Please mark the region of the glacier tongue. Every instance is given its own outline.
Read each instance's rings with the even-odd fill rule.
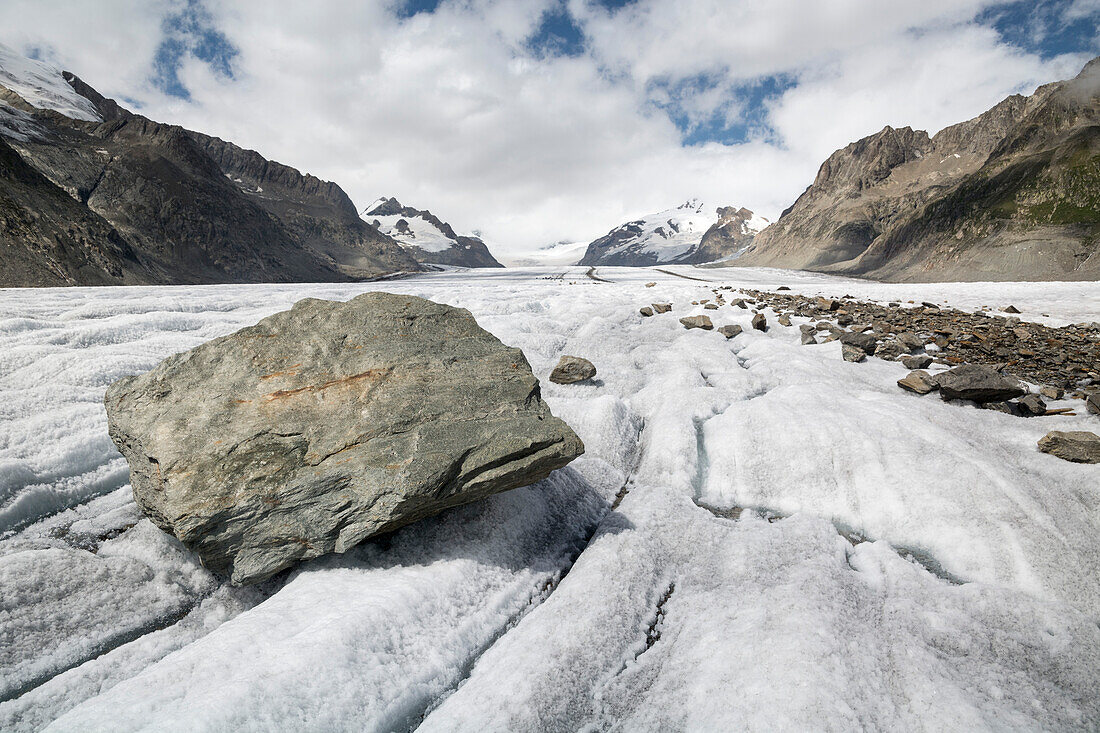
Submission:
[[[0,633],[14,640],[25,681],[17,698],[0,703],[0,730],[340,730],[997,729],[1092,729],[1100,726],[1100,550],[1100,511],[1093,468],[1059,461],[1034,449],[1046,429],[1086,429],[1086,415],[1027,420],[915,397],[896,388],[901,366],[873,359],[858,365],[842,361],[837,343],[800,347],[797,328],[749,329],[750,311],[727,307],[707,314],[745,330],[734,338],[681,328],[677,318],[704,311],[688,304],[712,296],[707,279],[815,294],[976,304],[1012,299],[1061,322],[1099,319],[1100,296],[1089,283],[890,285],[771,270],[599,268],[600,282],[573,268],[444,273],[373,284],[64,289],[0,293],[0,391],[5,397],[0,434],[0,512],[9,531],[0,542],[0,576],[20,578],[18,625],[0,613]],[[347,299],[369,288],[416,294],[470,309],[483,327],[525,352],[551,406],[584,440],[588,453],[546,481],[406,527],[388,538],[306,566],[243,597],[230,596],[132,509],[98,402],[107,382],[308,297]],[[593,383],[562,386],[544,380],[562,352],[585,356],[600,369]],[[675,303],[674,312],[642,320],[636,307],[654,301]],[[43,587],[88,586],[44,604]],[[66,630],[92,629],[100,644]]]

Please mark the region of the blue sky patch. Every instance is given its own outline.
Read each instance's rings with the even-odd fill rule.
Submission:
[[[186,57],[192,56],[208,64],[214,72],[226,78],[233,79],[232,61],[239,53],[224,34],[215,27],[212,15],[196,0],[188,0],[186,7],[179,12],[167,16],[162,25],[165,35],[155,54],[152,79],[155,86],[168,95],[190,101],[190,92],[179,78],[179,71]]]

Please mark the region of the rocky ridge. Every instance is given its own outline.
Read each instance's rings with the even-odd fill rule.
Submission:
[[[8,163],[0,180],[0,246],[5,256],[0,286],[106,284],[166,284],[240,282],[344,281],[419,267],[395,242],[347,216],[346,197],[337,187],[216,139],[131,113],[69,73],[23,58],[0,46],[0,154]],[[34,83],[18,83],[12,77],[29,77]]]
[[[759,234],[736,265],[773,266],[843,273],[889,280],[1003,280],[1100,279],[1100,60],[1093,60],[1073,79],[1040,87],[1031,97],[1013,95],[976,118],[947,128],[930,137],[925,131],[888,127],[833,153],[822,165],[814,181],[777,222]]]

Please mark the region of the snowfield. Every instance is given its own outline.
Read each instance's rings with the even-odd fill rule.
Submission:
[[[705,311],[689,302],[710,297],[711,283],[880,300],[945,302],[964,309],[1015,304],[1024,319],[1054,324],[1100,320],[1100,290],[1095,283],[885,284],[766,269],[597,268],[562,267],[445,272],[367,284],[0,290],[0,731],[235,731],[1098,730],[1100,715],[1100,466],[1071,464],[1038,452],[1035,442],[1049,430],[1098,430],[1100,421],[1086,414],[1026,419],[903,392],[894,384],[907,370],[878,358],[854,365],[841,359],[839,342],[801,347],[797,328],[750,329],[751,310]],[[373,289],[413,294],[470,309],[481,325],[527,355],[552,409],[583,437],[587,454],[541,483],[448,512],[250,588],[232,588],[213,578],[181,545],[142,517],[131,500],[127,467],[107,436],[102,396],[109,382],[311,297],[343,300]],[[562,353],[588,357],[600,371],[591,384],[560,386],[545,379]],[[680,326],[678,317],[703,313],[746,330],[734,339]],[[640,305],[674,302],[674,312],[642,319]]]

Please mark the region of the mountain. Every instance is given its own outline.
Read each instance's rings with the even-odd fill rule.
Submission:
[[[4,255],[0,286],[248,282],[346,281],[420,267],[397,243],[355,217],[355,208],[340,188],[225,142],[129,112],[71,74],[21,56],[0,45],[0,251]]]
[[[1013,95],[978,117],[945,129],[931,137],[923,131],[889,127],[833,153],[821,167],[814,182],[778,220],[759,235],[735,265],[762,265],[817,270],[899,281],[1100,279],[1100,59],[1095,59],[1073,80],[1045,85],[1029,97]]]
[[[395,198],[381,198],[365,209],[360,217],[400,244],[417,262],[464,267],[503,267],[492,255],[482,240],[475,236],[457,235],[451,226],[428,211],[404,206]]]
[[[746,209],[735,210],[731,207],[722,207],[713,212],[697,200],[691,200],[676,208],[648,215],[640,219],[622,224],[589,244],[580,265],[602,265],[643,266],[671,263],[693,264],[717,260],[731,255],[744,247],[767,222]],[[710,238],[705,247],[702,242],[708,234]]]

